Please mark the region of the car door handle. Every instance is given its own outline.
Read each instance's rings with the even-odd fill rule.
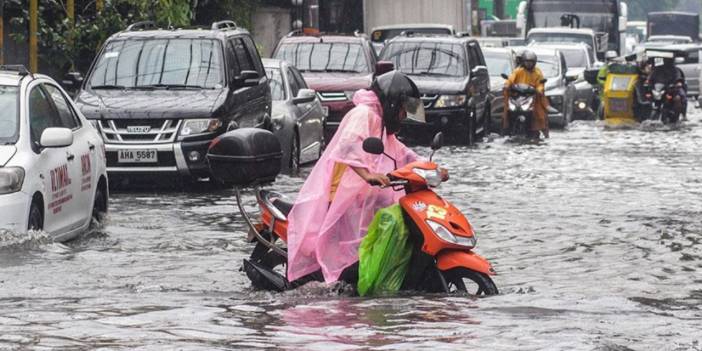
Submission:
[[[94,151],[95,149],[95,145],[89,142],[88,141],[89,149],[89,150]]]
[[[67,160],[69,161],[73,161],[75,159],[75,155],[73,154],[67,153]]]

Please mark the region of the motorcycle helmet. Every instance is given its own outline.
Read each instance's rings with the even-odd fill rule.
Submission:
[[[412,80],[404,74],[398,71],[392,71],[378,76],[373,81],[371,88],[376,94],[381,102],[383,115],[383,125],[387,134],[393,134],[398,132],[405,112],[407,117],[413,120],[424,123],[425,121],[425,114],[423,105],[418,88]]]
[[[536,55],[533,51],[529,50],[524,50],[521,55],[522,59],[521,61],[525,68],[530,69],[530,70],[534,68],[536,64],[537,60],[537,56]],[[527,63],[531,62],[531,67],[527,67]]]

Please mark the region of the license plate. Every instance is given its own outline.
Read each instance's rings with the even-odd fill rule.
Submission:
[[[156,150],[151,150],[147,149],[143,150],[134,149],[130,150],[118,150],[118,162],[123,163],[154,163],[158,162],[158,155]]]
[[[610,110],[614,112],[623,112],[627,111],[628,107],[628,105],[627,100],[619,99],[611,99],[610,102]]]
[[[327,106],[322,106],[322,112],[323,116],[328,117],[329,115],[329,107]]]

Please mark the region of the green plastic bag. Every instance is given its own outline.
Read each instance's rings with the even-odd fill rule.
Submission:
[[[360,296],[394,293],[399,290],[407,272],[412,250],[412,245],[408,240],[409,232],[404,222],[401,206],[394,205],[378,211],[368,229],[368,233],[361,243],[359,249],[359,276],[357,289]]]

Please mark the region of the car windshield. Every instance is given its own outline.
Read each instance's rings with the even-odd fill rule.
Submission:
[[[560,49],[564,56],[565,56],[566,64],[569,69],[574,68],[589,68],[587,55],[582,53],[584,52],[580,50],[574,50]]]
[[[398,28],[392,29],[378,30],[374,31],[371,36],[372,41],[377,42],[383,42],[391,39],[402,34],[403,32],[407,33],[418,34],[441,35],[451,35],[452,33],[451,28]]]
[[[592,46],[593,44],[593,38],[587,35],[571,33],[530,33],[527,38],[528,43],[583,43]]]
[[[116,88],[133,89],[163,87],[219,88],[223,86],[222,48],[218,41],[206,39],[142,39],[138,40],[121,40],[113,41],[107,44],[92,73],[88,83],[92,89],[105,89]]]
[[[16,143],[18,136],[19,118],[17,109],[18,101],[18,88],[15,86],[3,86],[0,86],[0,145],[5,144],[12,144]]]
[[[554,61],[542,60],[538,60],[537,62],[537,66],[542,72],[544,77],[546,78],[550,78],[557,77],[559,74],[559,67],[558,63]]]
[[[502,74],[510,75],[512,71],[512,68],[510,56],[505,54],[495,53],[490,53],[484,52],[484,56],[489,74],[492,77],[498,77]]]
[[[284,83],[280,69],[276,68],[266,68],[266,73],[269,79],[269,84],[273,101],[282,101],[286,99],[286,95],[285,90]]]
[[[317,42],[315,43],[292,43],[282,44],[276,55],[276,59],[287,61],[298,68],[301,72],[337,72],[360,73],[370,73],[370,68],[363,47],[357,43],[331,42]]]
[[[383,60],[393,61],[396,69],[404,73],[412,75],[428,75],[462,77],[465,76],[466,58],[461,45],[448,43],[426,42],[399,42],[389,44],[381,55]]]

